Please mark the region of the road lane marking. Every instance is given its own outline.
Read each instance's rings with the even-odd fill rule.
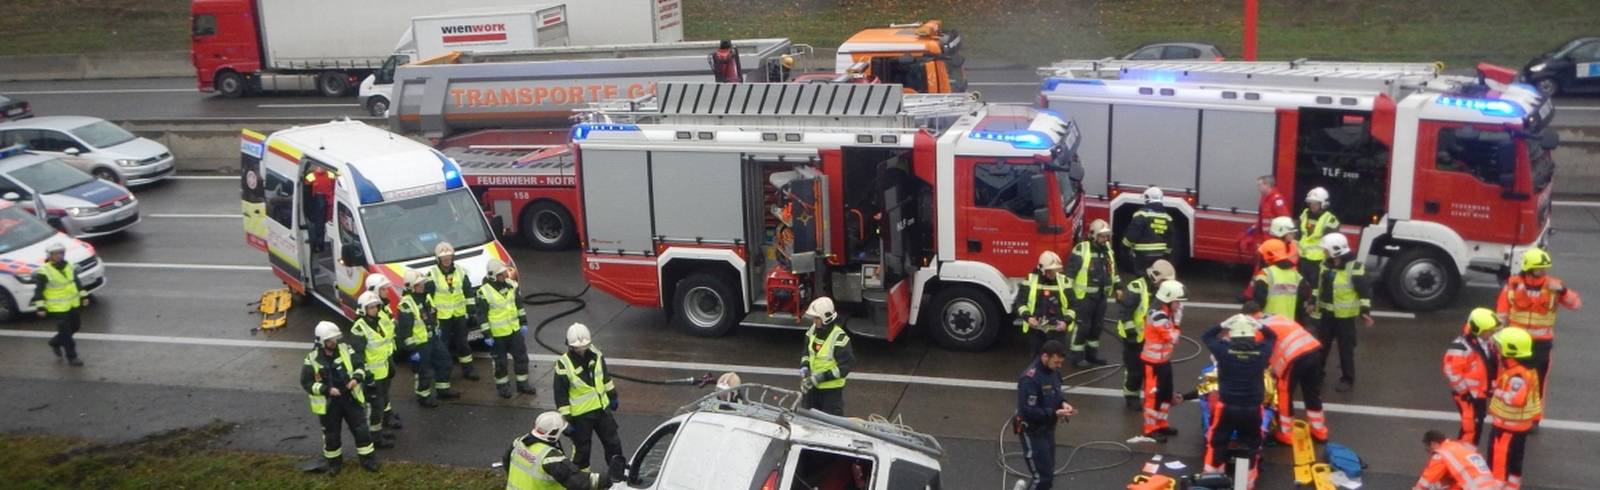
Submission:
[[[9,91],[8,94],[13,95],[65,95],[88,94],[113,94],[136,93],[180,93],[184,92],[193,93],[199,93],[198,89],[188,88],[150,88],[146,89],[100,89],[78,90],[46,90],[24,91]]]
[[[207,338],[93,333],[77,333],[75,339],[80,340],[194,346],[240,347],[303,351],[311,345],[310,341],[285,341]],[[851,380],[1005,391],[1015,391],[1016,382],[863,372],[851,372]],[[685,371],[735,372],[782,376],[796,375],[796,369],[764,366],[734,365],[698,362],[682,362],[617,358],[607,358],[609,365]],[[1459,422],[1459,414],[1453,412],[1333,403],[1324,403],[1327,412],[1388,418],[1424,420],[1443,422]],[[1546,419],[1541,424],[1541,428],[1592,433],[1600,433],[1600,423]],[[1111,398],[1122,398],[1122,390],[1094,387],[1078,387],[1067,390],[1074,394]],[[0,329],[0,337],[48,339],[54,336],[55,332],[6,329]],[[530,359],[537,362],[553,363],[557,356],[548,354],[529,353]]]
[[[992,86],[996,87],[1013,86],[1018,86],[1039,87],[1041,82],[969,82],[967,85],[977,87]]]
[[[305,103],[301,104],[258,104],[258,108],[323,108],[346,107],[360,107],[360,104],[350,103]]]
[[[243,271],[271,271],[271,266],[232,265],[220,264],[192,264],[156,263],[111,262],[103,262],[106,267],[127,268],[162,269],[193,270]]]
[[[242,219],[242,215],[226,214],[196,214],[174,213],[157,213],[155,214],[147,214],[145,217],[163,219]]]
[[[236,181],[240,178],[237,176],[213,175],[176,175],[167,178],[169,179],[178,180],[195,180],[199,181],[204,180],[232,180]]]
[[[1182,304],[1187,307],[1193,307],[1205,309],[1216,309],[1238,311],[1242,305],[1234,303],[1216,303],[1204,302],[1186,301]],[[1371,315],[1376,318],[1416,319],[1415,313],[1402,312],[1380,311],[1372,311]]]
[[[1557,110],[1564,111],[1600,111],[1600,107],[1592,106],[1560,106]]]
[[[1552,201],[1552,206],[1563,207],[1600,207],[1600,201]]]

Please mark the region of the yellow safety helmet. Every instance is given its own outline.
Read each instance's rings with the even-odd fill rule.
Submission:
[[[1529,359],[1533,354],[1533,340],[1531,336],[1524,328],[1507,328],[1497,333],[1494,338],[1499,347],[1501,355],[1515,359]]]
[[[1528,272],[1540,269],[1549,269],[1553,263],[1551,256],[1541,248],[1535,247],[1529,249],[1523,254],[1522,261],[1522,272]]]
[[[1471,311],[1468,323],[1464,329],[1464,333],[1474,336],[1480,335],[1484,332],[1491,330],[1499,326],[1499,320],[1494,310],[1488,308],[1480,307]]]

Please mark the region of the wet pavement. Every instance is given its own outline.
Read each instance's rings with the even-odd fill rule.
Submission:
[[[228,179],[179,179],[138,191],[146,219],[128,233],[92,241],[107,266],[110,283],[86,312],[79,344],[88,367],[73,369],[57,363],[44,344],[52,326],[33,319],[0,326],[0,381],[13,396],[0,397],[0,430],[56,433],[124,441],[169,428],[199,425],[214,418],[242,425],[222,443],[241,448],[314,455],[318,439],[296,377],[315,322],[335,317],[319,305],[302,304],[291,313],[287,328],[270,334],[252,332],[251,300],[279,283],[266,268],[265,254],[244,245],[238,219],[237,183]],[[1001,427],[1014,408],[1013,381],[1027,363],[1024,342],[1010,335],[987,353],[950,352],[935,346],[916,332],[892,344],[863,338],[855,342],[859,363],[846,397],[850,414],[899,417],[910,426],[937,436],[945,446],[946,489],[999,488],[1001,473],[995,462]],[[1381,317],[1376,327],[1361,331],[1358,383],[1353,393],[1327,393],[1334,441],[1353,447],[1371,464],[1366,488],[1399,488],[1409,484],[1427,459],[1419,442],[1426,429],[1454,431],[1454,410],[1439,368],[1440,355],[1473,305],[1492,304],[1495,291],[1491,277],[1475,275],[1459,301],[1444,310],[1407,318]],[[631,307],[599,292],[588,292],[585,310],[559,321],[538,337],[556,346],[569,322],[584,321],[618,373],[648,378],[679,378],[729,370],[739,370],[747,381],[792,386],[803,340],[801,332],[748,329],[717,339],[694,337],[669,327],[660,310]],[[1600,393],[1586,388],[1597,379],[1589,367],[1600,355],[1599,312],[1562,312],[1560,343],[1545,427],[1528,445],[1528,488],[1587,488],[1600,478],[1600,467],[1579,463],[1573,455],[1594,454],[1600,445]],[[403,395],[395,403],[408,422],[393,457],[467,465],[496,461],[508,441],[529,425],[538,410],[550,409],[550,353],[531,343],[540,395],[503,401],[494,396],[491,382],[468,383],[465,401],[425,412]],[[1556,270],[1578,292],[1600,293],[1600,208],[1562,205],[1554,210]],[[1068,395],[1082,413],[1062,428],[1058,440],[1069,447],[1097,440],[1124,440],[1138,433],[1139,413],[1123,411],[1115,375]],[[1161,453],[1198,468],[1202,447],[1196,405],[1175,407],[1172,424],[1183,432],[1166,445],[1135,444],[1135,460],[1112,470],[1084,473],[1067,482],[1074,488],[1120,488],[1149,454]],[[619,382],[624,440],[630,452],[649,430],[706,389]],[[1195,264],[1179,271],[1195,300],[1184,316],[1191,337],[1232,312],[1203,303],[1228,304],[1245,279],[1245,270]],[[510,242],[525,291],[575,293],[584,290],[576,253],[534,253]],[[1272,448],[1260,489],[1287,488],[1287,448]],[[1073,467],[1118,460],[1119,452],[1088,448]],[[1177,388],[1189,390],[1202,361],[1177,364]],[[552,305],[529,309],[534,323],[568,307]],[[1119,350],[1108,332],[1109,359]],[[401,369],[397,383],[410,382],[410,372]],[[1381,297],[1378,309],[1393,310]],[[1196,352],[1189,343],[1178,354]]]

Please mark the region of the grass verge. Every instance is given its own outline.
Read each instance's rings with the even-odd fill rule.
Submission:
[[[167,50],[187,50],[189,43],[189,2],[185,0],[4,0],[0,13],[0,55],[54,54]]]
[[[12,489],[98,488],[110,489],[335,489],[434,488],[503,488],[504,475],[488,469],[470,469],[427,464],[384,461],[378,474],[365,473],[353,460],[346,462],[345,471],[335,479],[321,474],[302,473],[294,467],[307,457],[210,448],[210,441],[232,429],[228,424],[215,423],[201,427],[158,434],[127,443],[104,445],[66,437],[0,434],[0,476],[1,486]]]

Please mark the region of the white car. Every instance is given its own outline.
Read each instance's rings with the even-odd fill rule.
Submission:
[[[29,151],[61,158],[65,162],[100,179],[129,186],[138,186],[156,182],[172,175],[175,170],[175,157],[163,144],[133,134],[112,123],[98,118],[78,116],[43,116],[0,124],[0,149],[18,144],[26,145]]]
[[[36,289],[34,273],[44,262],[47,248],[54,243],[65,246],[67,260],[76,265],[79,281],[90,294],[105,285],[104,267],[90,245],[59,232],[22,207],[0,200],[0,290],[0,322],[8,321],[19,316],[32,314],[36,311],[30,303]]]
[[[877,490],[939,490],[942,448],[934,438],[895,424],[840,417],[808,409],[796,409],[801,393],[763,385],[748,384],[709,396],[679,410],[679,414],[657,427],[638,449],[628,466],[627,481],[612,488],[677,490],[700,489],[760,489],[855,488]],[[738,394],[738,401],[728,402],[717,395]]]

